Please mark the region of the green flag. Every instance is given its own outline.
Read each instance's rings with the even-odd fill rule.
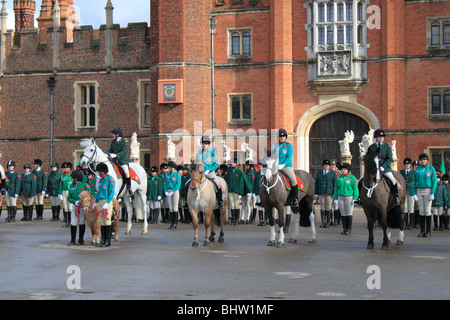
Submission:
[[[444,158],[443,158],[441,163],[440,170],[442,173],[443,174],[447,173],[446,172],[445,169]]]

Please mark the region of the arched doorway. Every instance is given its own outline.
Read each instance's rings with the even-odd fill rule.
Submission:
[[[359,178],[360,174],[359,161],[359,148],[358,143],[361,142],[363,135],[369,131],[369,127],[368,123],[358,116],[354,114],[346,112],[339,111],[324,116],[314,122],[310,130],[309,139],[310,144],[309,149],[309,159],[310,167],[309,172],[315,177],[317,171],[322,169],[322,161],[325,159],[335,159],[340,162],[340,151],[339,140],[344,139],[344,133],[348,130],[353,130],[355,137],[354,142],[350,144],[350,151],[352,155],[352,174]]]

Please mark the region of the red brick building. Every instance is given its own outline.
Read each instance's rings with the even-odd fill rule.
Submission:
[[[124,30],[113,24],[102,26],[99,31],[87,26],[73,28],[73,40],[62,18],[60,27],[50,26],[42,8],[39,29],[28,28],[4,32],[0,105],[3,161],[14,157],[19,163],[38,156],[49,160],[50,96],[47,81],[50,76],[57,80],[54,96],[55,114],[55,159],[77,161],[80,137],[93,136],[106,147],[111,126],[122,126],[126,135],[137,132],[141,150],[141,164],[157,165],[166,157],[168,136],[176,143],[178,162],[191,160],[198,137],[203,133],[214,134],[221,157],[221,138],[231,148],[232,156],[243,159],[240,143],[247,142],[260,155],[271,129],[285,128],[290,134],[289,140],[295,145],[294,167],[315,172],[324,158],[339,158],[339,143],[348,129],[355,133],[354,141],[350,146],[354,168],[358,168],[359,142],[369,129],[384,128],[388,134],[387,141],[395,140],[400,169],[404,156],[416,159],[421,152],[429,153],[432,163],[439,168],[442,158],[450,170],[450,14],[450,1],[359,0],[151,0],[151,26],[130,23]],[[216,26],[211,27],[211,18],[215,18]],[[93,104],[84,103],[92,98]]]

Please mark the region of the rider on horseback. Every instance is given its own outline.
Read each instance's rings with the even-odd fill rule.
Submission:
[[[129,171],[129,164],[127,154],[128,145],[128,141],[123,138],[123,133],[121,127],[114,127],[111,132],[114,138],[107,152],[107,155],[123,169],[125,177],[124,179],[127,185],[128,194],[131,196],[133,193],[131,186],[131,181]]]
[[[223,208],[224,205],[222,191],[222,187],[216,175],[215,171],[218,167],[218,163],[216,154],[214,150],[209,148],[211,142],[209,136],[203,136],[201,140],[202,148],[203,149],[199,150],[196,156],[196,160],[201,160],[204,164],[205,168],[204,175],[210,180],[215,183],[217,190],[216,196],[217,198],[217,203],[219,208]]]
[[[369,147],[372,151],[377,151],[380,158],[379,169],[392,183],[392,193],[394,197],[394,205],[400,205],[400,199],[399,201],[397,182],[393,175],[391,168],[392,156],[392,150],[389,144],[385,143],[384,139],[386,135],[385,131],[381,128],[374,130],[374,137],[377,141]]]
[[[286,141],[287,139],[287,131],[281,127],[278,131],[279,142],[272,147],[272,151],[276,153],[279,160],[279,166],[278,168],[289,180],[292,188],[291,193],[292,197],[292,201],[291,205],[293,208],[298,210],[298,192],[297,181],[296,176],[293,169],[293,162],[292,160],[294,152],[294,149],[292,144]]]

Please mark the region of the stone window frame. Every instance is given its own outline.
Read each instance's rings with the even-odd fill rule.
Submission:
[[[227,119],[228,117],[228,124],[252,124],[253,122],[253,93],[229,93],[227,96],[228,114]],[[240,116],[238,120],[237,118],[233,119],[233,114],[232,116],[233,110],[233,101],[237,97],[240,101]],[[245,98],[248,98],[250,101],[250,118],[248,119],[244,119],[243,116],[243,107],[244,109],[243,103]]]
[[[98,130],[98,114],[99,106],[98,101],[99,83],[96,81],[78,81],[74,83],[74,100],[75,102],[74,107],[75,127],[75,131],[86,130]],[[83,88],[89,87],[89,98],[86,91],[83,95]],[[91,99],[91,89],[94,93],[93,102]],[[91,117],[94,116],[94,119]]]
[[[150,79],[139,79],[137,84],[138,88],[138,99],[137,106],[139,113],[139,128],[143,130],[147,130],[151,128],[151,86]],[[146,93],[148,93],[148,98],[146,101]],[[148,86],[148,92],[146,92],[146,86]]]
[[[253,32],[252,27],[245,27],[243,28],[231,28],[227,29],[227,35],[228,40],[227,51],[227,59],[251,59],[253,54]],[[233,37],[235,34],[239,34],[239,53],[234,55],[233,51]],[[243,53],[243,41],[245,32],[249,34],[249,53]]]
[[[450,33],[450,20],[450,16],[440,16],[438,17],[427,17],[426,40],[427,50],[435,50],[450,49],[450,40],[449,38],[445,44],[444,31],[444,24],[447,29],[447,32]],[[439,26],[439,43],[435,44],[432,43],[433,39],[433,26]],[[450,34],[448,36],[450,38]]]
[[[446,94],[449,101],[450,99],[450,86],[443,86],[435,87],[437,86],[428,87],[428,92],[427,96],[428,96],[427,110],[428,118],[431,119],[450,119],[450,100],[447,105],[445,104],[445,100]],[[434,97],[439,93],[440,101],[439,100],[440,108],[440,113],[433,113],[433,103]],[[448,112],[444,112],[447,106]]]

